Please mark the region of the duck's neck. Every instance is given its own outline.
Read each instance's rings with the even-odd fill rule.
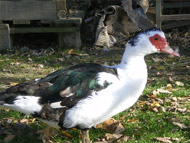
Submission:
[[[119,65],[120,68],[125,69],[129,67],[129,65],[131,69],[133,67],[138,68],[139,66],[139,68],[143,66],[143,67],[145,66],[146,68],[146,64],[144,60],[144,54],[142,54],[137,51],[135,51],[135,47],[133,50],[133,47],[128,47],[130,48],[126,48],[124,53],[120,64]]]

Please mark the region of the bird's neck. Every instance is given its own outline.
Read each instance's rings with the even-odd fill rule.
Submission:
[[[128,47],[130,48],[126,48],[124,53],[120,64],[119,65],[120,68],[125,69],[129,67],[129,65],[131,69],[133,67],[137,68],[143,66],[147,67],[146,66],[146,64],[144,60],[144,54],[139,53],[133,49],[131,48],[133,47]]]

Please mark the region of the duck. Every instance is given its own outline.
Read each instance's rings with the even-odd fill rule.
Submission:
[[[54,128],[59,129],[68,130],[66,129],[76,128],[81,130],[82,138],[82,143],[90,143],[89,133],[89,129],[119,113],[125,111],[136,103],[143,91],[146,85],[148,76],[147,67],[144,59],[147,55],[155,53],[164,53],[179,57],[179,52],[173,50],[169,45],[166,39],[164,32],[157,28],[151,28],[153,29],[144,30],[137,33],[129,39],[125,46],[125,50],[120,63],[117,65],[110,66],[93,63],[83,63],[69,67],[64,69],[60,69],[50,74],[43,78],[37,80],[33,80],[10,87],[0,93],[0,106],[8,108],[34,117],[48,125]]]

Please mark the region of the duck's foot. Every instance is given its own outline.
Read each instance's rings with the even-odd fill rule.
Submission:
[[[89,136],[89,129],[84,129],[86,130],[81,130],[82,143],[91,143]]]

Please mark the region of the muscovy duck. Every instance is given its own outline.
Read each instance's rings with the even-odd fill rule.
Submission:
[[[90,141],[88,133],[88,130],[92,127],[117,114],[131,107],[138,99],[144,90],[147,80],[147,66],[144,59],[146,55],[158,52],[162,52],[176,56],[180,55],[170,48],[163,33],[160,29],[154,28],[153,29],[142,31],[138,33],[127,42],[125,51],[121,61],[118,65],[112,66],[106,66],[93,63],[79,64],[66,69],[61,69],[56,71],[37,81],[34,80],[26,83],[22,83],[9,88],[5,91],[0,93],[0,106],[6,107],[32,116],[55,128],[64,129],[76,128],[81,129],[83,143],[89,143]]]

